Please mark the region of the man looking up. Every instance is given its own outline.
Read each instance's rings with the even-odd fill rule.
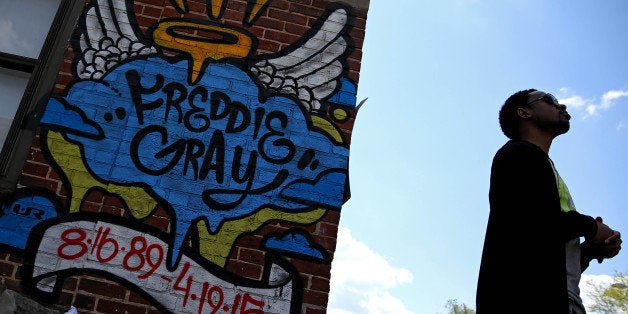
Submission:
[[[510,140],[497,151],[492,162],[489,197],[490,209],[479,274],[476,298],[476,310],[478,314],[503,313],[519,313],[582,314],[587,313],[581,301],[578,285],[582,273],[592,259],[602,260],[616,256],[621,248],[620,233],[608,227],[601,219],[582,214],[577,211],[568,190],[548,155],[553,139],[570,129],[570,118],[565,105],[559,104],[554,95],[533,89],[527,89],[513,94],[505,101],[499,113],[499,120],[502,131]]]

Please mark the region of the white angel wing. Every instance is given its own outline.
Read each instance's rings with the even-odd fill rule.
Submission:
[[[286,95],[296,96],[304,107],[311,111],[320,109],[321,105],[320,101],[332,94],[340,83],[340,78],[344,70],[343,58],[348,48],[348,44],[344,34],[344,30],[347,24],[347,10],[340,8],[330,14],[317,32],[300,46],[284,56],[273,58],[267,58],[255,63],[251,68],[252,73],[257,76],[263,87],[270,91]]]
[[[157,52],[156,48],[145,43],[138,38],[130,22],[125,1],[117,0],[97,0],[84,15],[85,27],[81,30],[79,42],[79,58],[75,65],[75,73],[80,78],[99,79],[114,66],[127,59],[140,55],[146,55]]]

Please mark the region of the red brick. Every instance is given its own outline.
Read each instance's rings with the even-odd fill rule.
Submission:
[[[119,207],[109,206],[102,206],[101,211],[101,213],[111,214],[113,215],[122,216],[123,214],[123,209]]]
[[[245,11],[247,7],[247,1],[232,0],[228,2],[227,10],[232,10],[241,12],[245,12]]]
[[[14,254],[9,254],[8,257],[8,261],[15,263],[22,263],[23,261],[24,260],[22,256]]]
[[[321,222],[317,224],[317,231],[316,233],[322,236],[331,237],[336,237],[338,234],[338,223],[334,224],[322,222]]]
[[[72,291],[76,290],[78,282],[78,279],[75,277],[69,277],[64,281],[63,288],[64,290],[68,290]]]
[[[294,227],[293,223],[289,221],[279,221],[268,224],[267,226],[273,228],[273,231],[278,232],[285,232],[285,231]],[[306,228],[309,226],[301,226],[300,224],[300,228]]]
[[[61,187],[57,194],[62,202],[65,204],[65,203],[67,200],[67,191],[65,187],[66,186],[61,186]]]
[[[293,3],[305,5],[309,6],[312,5],[312,0],[292,0],[291,2]]]
[[[232,23],[237,21],[237,23],[239,23],[244,20],[244,10],[240,11],[232,10],[225,10],[225,11],[222,16],[224,20],[231,20]]]
[[[62,62],[60,70],[60,74],[63,73],[65,74],[72,73],[72,68],[73,70],[72,63],[65,60]]]
[[[265,260],[265,255],[263,251],[255,249],[247,248],[239,248],[238,251],[238,259],[244,262],[253,263],[263,265]]]
[[[17,268],[15,272],[14,278],[18,280],[22,280],[23,278],[23,271],[24,265],[22,264],[18,264],[20,265],[16,265]]]
[[[262,37],[265,30],[265,29],[256,25],[252,25],[251,27],[247,28],[247,31],[257,38],[261,38]]]
[[[247,247],[259,247],[261,243],[261,236],[247,235],[242,237],[237,241],[238,246]]]
[[[169,216],[167,212],[161,207],[159,207],[152,215],[152,216],[164,218],[168,218]]]
[[[18,184],[25,186],[33,186],[42,187],[52,191],[57,191],[60,183],[61,182],[49,180],[43,178],[31,176],[23,172],[19,179]]]
[[[79,293],[77,293],[74,300],[74,304],[73,305],[78,309],[89,310],[93,310],[95,305],[95,297]]]
[[[16,291],[22,293],[22,282],[21,280],[17,280],[10,278],[5,278],[4,281],[5,284],[8,289]]]
[[[341,131],[346,135],[350,136],[352,133],[352,129],[355,122],[355,118],[351,118],[350,116],[341,126]],[[349,112],[353,115],[353,113]]]
[[[350,42],[352,45],[353,50],[350,59],[354,59],[355,61],[360,62],[362,55],[363,40],[357,39],[355,39]],[[357,70],[359,69],[352,68],[352,70]]]
[[[96,213],[100,212],[101,206],[102,205],[98,203],[88,202],[83,202],[83,203],[81,206],[81,211],[85,212],[89,212]]]
[[[338,224],[340,217],[340,212],[336,211],[328,210],[323,217],[322,221]]]
[[[14,276],[14,272],[16,268],[14,264],[6,262],[0,262],[0,276],[12,277]]]
[[[157,6],[168,6],[170,5],[170,1],[169,1],[166,3],[165,4],[166,0],[142,0],[141,2],[143,3],[152,5]]]
[[[188,7],[190,12],[197,12],[201,13],[206,14],[206,9],[207,7],[205,2],[201,3],[191,2],[193,1],[188,1]]]
[[[289,10],[291,0],[275,0],[272,4],[272,8],[277,9],[283,10],[285,11]]]
[[[312,0],[312,4],[310,5],[321,8],[325,8],[329,6],[329,0]]]
[[[291,259],[292,264],[301,272],[307,273],[313,275],[323,277],[330,277],[330,271],[331,265],[320,264],[314,263],[309,262],[298,259]]]
[[[258,52],[263,53],[273,53],[279,51],[279,50],[281,46],[277,43],[264,40],[265,41],[260,41],[258,45]]]
[[[103,299],[99,299],[98,304],[96,310],[100,312],[107,313],[126,313],[133,314],[146,313],[147,309],[146,307],[138,305],[134,305],[117,301]]]
[[[320,8],[315,8],[311,6],[300,4],[301,1],[292,1],[290,7],[290,11],[313,17],[318,17],[324,14],[324,10]]]
[[[69,306],[73,305],[73,299],[74,295],[72,293],[66,292],[62,292],[58,300],[59,301],[54,302],[58,305],[61,305],[63,308],[67,310],[69,307]]]
[[[203,13],[189,13],[184,16],[187,18],[201,20],[205,20],[207,19],[207,15]],[[180,30],[178,31],[182,31],[184,30]]]
[[[143,222],[146,224],[152,226],[160,230],[166,231],[169,230],[169,226],[170,222],[169,219],[160,217],[151,216],[146,220]]]
[[[284,10],[278,10],[274,7],[269,9],[268,14],[269,17],[284,21],[288,23],[291,23],[305,26],[306,24],[307,26],[308,19],[307,17],[302,15],[296,14],[291,14],[291,13]]]
[[[309,288],[313,290],[322,291],[329,291],[330,289],[330,280],[331,279],[323,277],[314,276],[310,277],[310,284]]]
[[[123,207],[123,204],[121,198],[116,196],[110,195],[105,195],[103,199],[103,205],[122,207]]]
[[[290,34],[283,32],[279,32],[271,30],[269,30],[265,32],[265,38],[269,40],[272,40],[277,41],[283,43],[292,43],[297,41],[301,37],[291,34]]]
[[[330,251],[335,251],[337,240],[335,237],[323,237],[315,235],[314,234],[314,238],[317,244],[318,244]]]
[[[163,9],[162,16],[165,17],[178,17],[182,16],[175,8],[171,7],[166,7]]]
[[[359,82],[359,72],[355,71],[350,71],[348,74],[349,79],[353,80],[355,82]]]
[[[362,18],[353,18],[352,20],[351,18],[349,24],[352,28],[352,30],[361,32],[358,34],[357,32],[356,35],[357,35],[361,34],[360,38],[364,38],[364,31],[366,28],[366,19]]]
[[[348,62],[349,66],[357,70],[353,70],[356,74],[360,72],[358,72],[359,70],[361,65],[360,62],[359,62],[354,59],[348,59]]]
[[[286,32],[293,34],[300,35],[302,35],[310,29],[310,28],[303,25],[300,25],[291,23],[287,23],[286,22],[285,27]]]
[[[80,282],[78,287],[79,291],[83,291],[97,295],[120,299],[124,298],[126,294],[126,288],[114,283],[91,279],[83,277]]]
[[[325,314],[327,310],[318,308],[313,308],[307,307],[305,311],[305,314]]]
[[[67,85],[73,80],[73,77],[66,75],[60,75],[62,76],[58,76],[56,84],[60,90],[64,90]]]
[[[311,304],[325,307],[327,305],[328,299],[328,293],[326,292],[322,292],[304,289],[303,296],[303,303],[307,304]]]
[[[163,10],[162,9],[162,8],[148,6],[144,6],[142,11],[141,15],[153,17],[160,17]]]
[[[274,19],[264,17],[260,17],[255,23],[255,25],[266,29],[271,29],[277,31],[283,31],[284,29],[285,21]]]
[[[141,16],[137,16],[136,18],[140,25],[144,27],[149,27],[157,23],[158,21],[158,19],[154,18],[150,18]]]
[[[260,280],[263,268],[262,266],[243,262],[235,260],[228,261],[227,269],[232,272],[240,276],[256,280]]]
[[[313,277],[309,274],[303,273],[299,273],[299,275],[301,279],[303,288],[306,289],[310,289],[311,283],[311,277]]]
[[[134,303],[144,304],[148,305],[151,303],[139,294],[134,291],[130,290],[129,293],[128,301]]]
[[[28,160],[30,161],[42,163],[46,163],[47,161],[43,155],[41,153],[41,149],[40,149],[34,146],[39,144],[40,139],[38,135],[37,137],[33,139],[31,148],[29,152]]]
[[[61,178],[57,172],[52,169],[53,170],[49,172],[47,178],[54,181],[61,181]]]
[[[104,198],[103,194],[99,191],[93,191],[89,193],[85,199],[86,202],[90,202],[97,203],[99,204],[103,202],[103,198]]]

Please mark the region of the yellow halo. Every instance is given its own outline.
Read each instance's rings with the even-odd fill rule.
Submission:
[[[154,42],[163,47],[186,53],[191,56],[190,65],[190,76],[192,84],[196,83],[200,77],[203,65],[207,59],[219,60],[227,57],[242,58],[247,56],[253,48],[253,40],[252,36],[243,32],[243,31],[225,26],[215,25],[176,19],[177,20],[166,20],[159,23],[153,32]],[[200,32],[208,32],[213,37],[204,37],[194,36],[189,32]]]

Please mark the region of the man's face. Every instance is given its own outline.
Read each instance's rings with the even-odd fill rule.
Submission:
[[[532,113],[532,121],[540,128],[549,131],[555,136],[566,133],[570,127],[570,115],[566,110],[566,106],[558,103],[558,101],[550,94],[540,91],[536,91],[528,94],[528,103]]]

